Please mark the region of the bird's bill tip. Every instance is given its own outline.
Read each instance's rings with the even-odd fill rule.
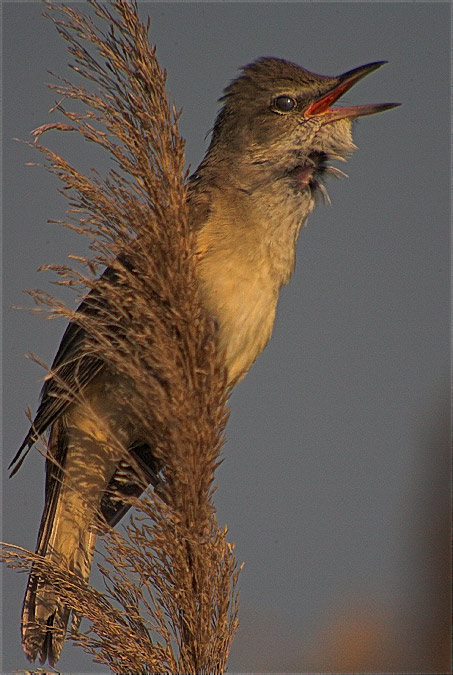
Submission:
[[[378,69],[389,62],[385,60],[381,60],[379,61],[371,62],[358,67],[344,73],[337,78],[342,81],[348,81],[352,79],[354,83],[355,82]]]
[[[327,92],[323,94],[308,107],[305,112],[305,117],[312,117],[316,115],[322,115],[326,116],[326,122],[349,117],[353,118],[372,114],[386,110],[395,107],[400,104],[394,103],[390,103],[370,105],[347,107],[335,109],[331,107],[338,99],[362,78],[384,65],[388,61],[378,61],[363,65],[335,78],[336,82]]]
[[[350,118],[351,119],[376,114],[400,106],[400,103],[384,103],[380,104],[360,105],[359,106],[341,107],[328,110],[325,114],[325,123],[329,123],[337,120]]]

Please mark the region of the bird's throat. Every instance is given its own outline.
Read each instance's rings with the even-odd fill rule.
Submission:
[[[286,174],[292,182],[293,186],[296,191],[309,190],[314,198],[318,189],[322,192],[323,184],[322,182],[325,172],[329,170],[328,162],[328,157],[325,152],[313,151],[308,156],[300,157],[296,165],[287,170]]]
[[[294,177],[296,186],[300,189],[305,189],[310,186],[310,182],[312,181],[314,173],[314,169],[313,165],[308,165],[302,164],[297,166],[289,172]]]

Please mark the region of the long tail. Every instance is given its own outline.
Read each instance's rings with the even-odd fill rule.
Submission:
[[[30,575],[24,600],[22,616],[22,642],[27,658],[32,662],[38,657],[43,665],[46,660],[54,667],[60,656],[65,639],[71,609],[63,603],[59,596],[58,589],[44,580],[41,576],[32,570]],[[88,580],[93,555],[96,536],[90,533],[86,538],[86,544],[81,546],[86,562],[87,571],[83,575],[84,581]],[[40,541],[36,552],[57,564],[63,564],[62,556],[41,546]],[[63,562],[66,568],[68,563],[73,565],[77,556],[77,552],[74,552],[73,560]],[[78,625],[77,617],[73,616],[73,624]]]
[[[94,529],[96,508],[99,503],[99,497],[109,480],[109,474],[98,465],[101,446],[85,435],[82,443],[80,438],[74,442],[76,433],[70,434],[60,421],[53,425],[49,441],[50,452],[64,468],[64,472],[51,460],[47,460],[46,494],[44,510],[39,531],[36,553],[66,570],[74,572],[84,580],[88,582],[97,535]],[[64,642],[71,609],[62,601],[57,587],[50,583],[32,566],[24,600],[22,616],[22,642],[26,656],[32,662],[38,657],[43,664],[47,659],[50,665],[54,666],[60,655]],[[77,617],[73,617],[73,622],[78,623]]]
[[[131,506],[120,497],[139,496],[147,483],[158,484],[159,465],[147,444],[140,443],[130,444],[128,427],[121,422],[125,413],[119,414],[117,407],[111,407],[103,392],[102,383],[94,385],[83,403],[71,405],[67,412],[52,424],[49,441],[49,456],[46,466],[46,488],[45,505],[40,527],[36,552],[63,569],[75,572],[83,581],[88,582],[93,558],[98,526],[113,526]],[[43,664],[47,659],[53,667],[60,656],[71,611],[64,603],[57,587],[49,583],[36,567],[31,570],[24,601],[22,619],[22,639],[24,650],[29,660],[33,661],[38,657]],[[125,459],[123,448],[127,448],[141,474],[141,479]],[[78,626],[78,618],[73,615],[73,626]],[[116,426],[111,422],[120,419]]]

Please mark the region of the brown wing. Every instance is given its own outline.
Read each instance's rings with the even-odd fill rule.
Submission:
[[[72,321],[66,329],[51,368],[54,375],[46,379],[40,394],[40,403],[32,425],[8,468],[13,467],[11,475],[15,474],[19,469],[29,450],[40,435],[44,433],[66,409],[78,392],[82,391],[91,380],[105,367],[100,359],[87,355],[85,349],[86,332],[82,327]],[[93,311],[92,305],[85,302],[80,305],[79,311]]]

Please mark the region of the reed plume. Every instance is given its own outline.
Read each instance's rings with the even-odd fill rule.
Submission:
[[[115,672],[160,673],[223,673],[237,624],[237,579],[239,570],[225,530],[218,527],[213,502],[215,469],[218,465],[227,415],[227,388],[225,368],[217,355],[216,324],[203,307],[195,269],[194,236],[188,216],[184,167],[184,142],[178,131],[178,112],[169,106],[165,91],[165,77],[148,42],[149,23],[139,21],[137,2],[115,0],[106,5],[90,0],[95,19],[66,6],[46,3],[47,15],[67,42],[73,58],[72,68],[86,86],[60,78],[51,87],[59,97],[54,109],[65,119],[35,129],[33,146],[45,156],[47,168],[59,178],[70,201],[67,220],[58,222],[89,238],[90,255],[74,258],[76,265],[43,267],[55,271],[60,285],[74,287],[85,300],[84,309],[74,310],[44,291],[30,292],[37,304],[50,318],[61,316],[83,327],[86,334],[85,353],[119,375],[116,396],[128,405],[130,417],[144,431],[157,466],[154,489],[149,488],[141,466],[127,455],[118,438],[108,438],[108,444],[124,454],[124,484],[130,482],[132,470],[141,487],[121,502],[136,509],[121,533],[107,526],[98,513],[97,529],[105,544],[104,562],[99,566],[107,586],[103,593],[45,558],[13,545],[5,545],[2,558],[9,566],[42,574],[76,616],[70,638]],[[106,150],[115,165],[104,179],[94,170],[85,176],[58,154],[41,144],[42,135],[51,131],[72,132]],[[58,396],[83,398],[81,386],[70,392],[58,368],[50,374],[60,384]],[[78,629],[81,616],[90,619],[89,631]],[[69,111],[68,104],[83,105],[83,112]],[[103,266],[109,271],[98,276]]]

